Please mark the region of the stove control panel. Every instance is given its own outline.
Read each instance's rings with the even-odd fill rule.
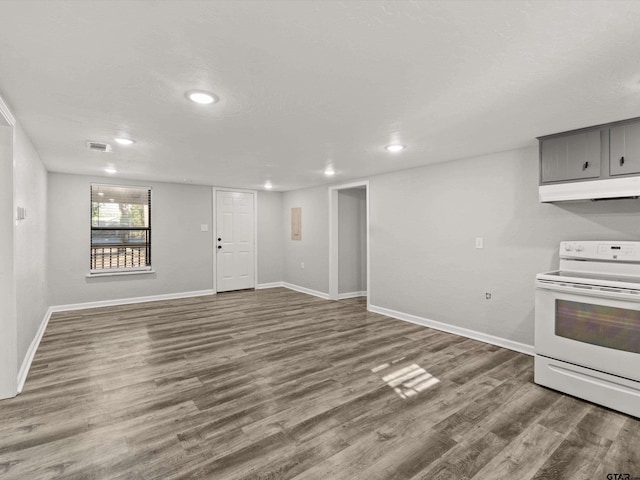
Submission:
[[[640,242],[621,242],[599,241],[565,241],[560,244],[559,257],[567,259],[585,259],[634,262],[640,261]]]

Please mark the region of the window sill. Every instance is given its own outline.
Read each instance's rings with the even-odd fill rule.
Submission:
[[[124,276],[133,275],[150,274],[154,274],[157,272],[154,270],[136,270],[132,271],[119,271],[97,272],[91,272],[86,275],[87,278],[92,278],[112,276]]]

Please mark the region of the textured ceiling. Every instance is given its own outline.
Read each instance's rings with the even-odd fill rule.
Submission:
[[[50,171],[102,175],[106,166],[116,167],[118,177],[261,189],[269,178],[277,191],[336,182],[432,163],[534,145],[536,136],[640,115],[640,1],[277,1],[108,1],[0,0],[0,92],[23,125]],[[220,102],[206,107],[185,100],[186,90],[205,89],[220,97]],[[113,142],[111,154],[87,151],[86,140]],[[403,153],[392,155],[382,148],[393,141],[408,145]],[[128,148],[114,144],[113,136],[126,135],[138,142]],[[321,174],[328,163],[333,165],[338,174],[330,179]]]

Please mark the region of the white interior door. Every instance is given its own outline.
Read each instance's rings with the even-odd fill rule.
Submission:
[[[223,191],[217,191],[216,196],[216,283],[218,292],[254,288],[255,284],[254,259],[255,254],[254,229],[254,194],[250,193]]]

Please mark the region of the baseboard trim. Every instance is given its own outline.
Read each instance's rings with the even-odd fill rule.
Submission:
[[[50,307],[51,312],[59,312],[113,306],[148,302],[166,300],[194,297],[201,296],[214,295],[216,291],[212,290],[206,290],[157,295],[100,301],[80,303],[75,304],[59,305]]]
[[[255,287],[256,290],[265,289],[276,288],[281,287],[285,287],[284,282],[271,282],[269,283],[257,284]]]
[[[319,297],[325,299],[329,299],[328,293],[321,292],[285,282],[270,282],[272,283],[257,284],[255,290],[282,287]],[[340,300],[359,297],[367,296],[367,291],[357,291],[355,292],[351,292],[339,294],[338,299]]]
[[[534,346],[521,343],[498,337],[473,330],[455,326],[429,319],[381,307],[370,305],[369,311],[412,323],[427,327],[462,336],[512,350],[532,356],[534,355]]]
[[[38,330],[29,347],[19,370],[17,378],[17,394],[21,393],[24,387],[31,365],[48,324],[53,310],[49,307],[42,320]]]
[[[364,297],[368,296],[366,291],[355,291],[357,292],[353,292],[343,293],[338,295],[338,299],[340,300],[359,297]]]
[[[328,293],[321,292],[296,285],[285,282],[282,282],[282,286],[288,289],[311,295],[327,300],[329,300],[329,296]]]

